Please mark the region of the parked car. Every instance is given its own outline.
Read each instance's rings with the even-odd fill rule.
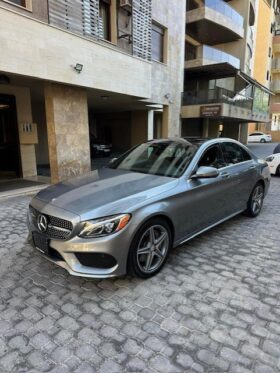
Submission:
[[[279,142],[275,148],[274,147],[273,154],[280,153],[280,144]]]
[[[110,156],[112,151],[112,145],[100,140],[97,138],[93,136],[91,138],[91,142],[92,154],[95,155],[106,156]]]
[[[172,140],[156,140],[138,145],[114,161],[106,168],[53,185],[39,192],[32,200],[29,207],[28,221],[31,241],[34,247],[51,261],[64,268],[72,275],[97,278],[103,278],[123,275],[128,272],[145,279],[160,271],[167,259],[170,249],[183,243],[205,231],[244,211],[251,217],[255,217],[260,213],[270,182],[270,175],[267,163],[259,159],[244,146],[236,141],[229,139],[217,139],[200,142],[196,145],[180,138]]]
[[[276,153],[266,158],[266,162],[268,163],[270,171],[271,174],[275,175],[280,176],[280,153]]]
[[[271,135],[263,133],[264,132],[253,132],[255,133],[251,133],[248,137],[248,142],[250,143],[254,142],[261,143],[271,142],[272,140],[272,139]]]

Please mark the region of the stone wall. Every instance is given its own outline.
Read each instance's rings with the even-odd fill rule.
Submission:
[[[89,136],[87,99],[86,90],[79,88],[74,88],[57,84],[45,83],[45,93],[46,113],[48,134],[49,152],[52,183],[54,183],[67,178],[89,172],[91,168],[90,161]]]

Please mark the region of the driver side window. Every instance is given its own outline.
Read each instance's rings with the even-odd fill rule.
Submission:
[[[209,148],[206,151],[203,155],[198,163],[198,167],[203,167],[201,166],[209,167],[213,167],[219,169],[226,166],[225,162],[223,158],[223,155],[220,149],[219,145],[214,145]]]

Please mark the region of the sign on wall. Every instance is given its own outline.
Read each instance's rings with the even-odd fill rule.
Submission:
[[[210,118],[215,117],[220,117],[221,115],[222,110],[222,106],[220,105],[215,105],[213,106],[201,106],[200,109],[200,116],[202,117],[206,117]]]

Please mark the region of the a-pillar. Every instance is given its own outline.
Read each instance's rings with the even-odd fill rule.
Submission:
[[[87,95],[84,89],[52,83],[46,83],[44,88],[47,126],[51,177],[51,181],[55,183],[73,176],[81,175],[90,171],[91,167],[89,138],[88,115]]]

